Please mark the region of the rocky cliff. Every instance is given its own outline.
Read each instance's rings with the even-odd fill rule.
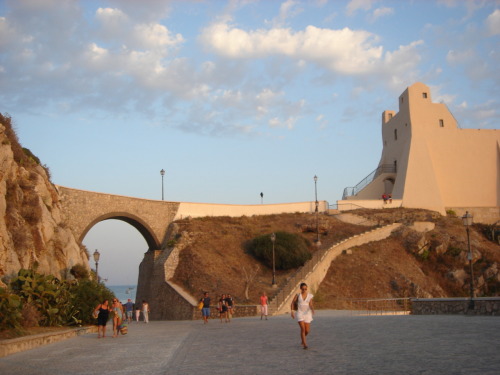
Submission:
[[[60,206],[58,192],[50,181],[47,168],[41,165],[39,160],[27,149],[22,148],[13,129],[10,117],[0,114],[0,279],[16,274],[19,269],[38,267],[39,272],[55,275],[59,277],[67,277],[72,266],[82,263],[88,270],[89,266],[87,251],[79,246],[70,229],[64,226],[64,216]]]

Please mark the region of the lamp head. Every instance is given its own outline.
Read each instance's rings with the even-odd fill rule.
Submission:
[[[94,253],[93,252],[93,257],[95,262],[98,263],[98,262],[100,258],[100,254],[97,249],[96,249]]]
[[[161,176],[164,176],[165,175],[165,171],[163,168],[160,172]]]
[[[473,217],[467,210],[466,212],[462,218],[463,224],[463,225],[467,227],[471,225],[472,225],[473,221]]]

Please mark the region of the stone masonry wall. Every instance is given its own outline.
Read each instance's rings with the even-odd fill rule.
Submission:
[[[412,314],[417,315],[429,315],[450,314],[487,315],[500,316],[500,297],[493,297],[489,298],[477,298],[473,299],[474,303],[474,310],[469,309],[470,299],[468,298],[450,298],[428,299],[412,299]]]

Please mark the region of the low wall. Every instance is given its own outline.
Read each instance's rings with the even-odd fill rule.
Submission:
[[[352,199],[346,200],[337,200],[337,209],[340,211],[347,211],[365,208],[368,209],[377,209],[394,208],[398,208],[402,206],[402,200],[397,199],[393,199],[391,204],[388,202],[386,203],[381,199],[364,200]]]
[[[309,201],[307,202],[301,202],[277,204],[243,205],[215,204],[205,203],[195,203],[181,202],[174,220],[190,217],[223,216],[236,217],[258,215],[266,215],[286,213],[311,213],[315,212],[315,201]],[[328,211],[328,202],[324,201],[319,201],[318,209],[320,213]]]
[[[500,297],[492,297],[488,298],[474,298],[474,310],[469,309],[470,302],[470,298],[446,298],[424,299],[415,298],[411,300],[412,304],[412,314],[417,315],[461,314],[474,315],[487,315],[500,316]]]
[[[477,223],[492,224],[500,220],[500,207],[446,207],[446,210],[450,210],[456,213],[457,217],[461,217],[468,211],[473,217],[473,221]]]
[[[28,350],[44,345],[60,341],[80,335],[97,332],[97,326],[85,326],[87,327],[82,327],[53,332],[49,332],[40,334],[21,337],[13,339],[0,340],[0,357],[4,357],[8,355],[23,351]]]
[[[259,306],[255,305],[236,305],[233,311],[232,317],[235,318],[244,317],[248,317],[257,316],[260,312]],[[216,306],[211,306],[210,311],[210,319],[220,319],[220,314]],[[201,313],[202,312],[195,307],[194,309],[193,320],[202,319]]]

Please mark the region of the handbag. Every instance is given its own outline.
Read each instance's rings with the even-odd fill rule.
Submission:
[[[122,335],[126,335],[128,332],[128,325],[126,323],[122,323],[119,328],[119,330]]]
[[[197,306],[198,310],[202,310],[202,309],[204,305],[203,301],[200,301]]]

